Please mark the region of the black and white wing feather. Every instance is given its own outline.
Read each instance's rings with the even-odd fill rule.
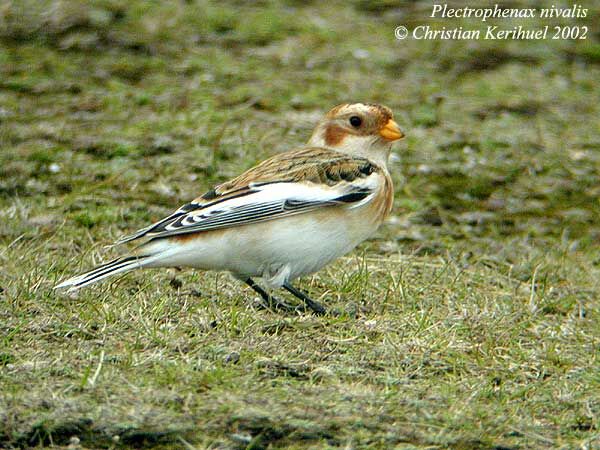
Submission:
[[[201,204],[190,203],[183,206],[168,217],[125,238],[121,239],[119,243],[125,242],[144,237],[153,239],[239,226],[300,214],[320,208],[337,205],[345,205],[349,207],[355,207],[368,201],[375,191],[374,179],[365,178],[351,183],[342,182],[334,186],[324,186],[311,183],[286,182],[252,183],[239,195],[227,195],[221,199]]]
[[[142,238],[159,238],[239,226],[299,214],[320,208],[341,205],[352,207],[368,202],[384,181],[385,177],[380,168],[364,158],[354,157],[327,149],[307,147],[273,156],[228,182],[221,184],[200,197],[184,205],[167,217],[155,223],[119,240],[119,244]]]

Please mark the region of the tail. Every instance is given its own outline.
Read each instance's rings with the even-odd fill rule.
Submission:
[[[155,255],[137,256],[129,256],[121,257],[99,266],[90,271],[84,273],[75,277],[66,280],[54,287],[54,289],[69,288],[69,292],[97,282],[111,276],[129,271],[146,266],[157,259]]]

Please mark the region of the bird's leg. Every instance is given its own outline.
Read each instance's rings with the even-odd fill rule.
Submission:
[[[318,315],[322,315],[326,313],[326,309],[319,303],[313,300],[307,295],[301,291],[292,286],[288,281],[283,284],[283,288],[285,289],[296,297],[304,302],[314,313]]]
[[[292,311],[296,312],[296,308],[283,302],[275,297],[271,295],[267,292],[260,286],[254,282],[255,281],[250,278],[243,281],[262,297],[265,303],[260,305],[277,310]]]

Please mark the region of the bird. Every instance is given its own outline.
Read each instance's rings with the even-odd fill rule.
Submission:
[[[143,268],[185,267],[203,270],[228,271],[259,294],[265,307],[271,309],[291,309],[290,305],[273,296],[273,290],[283,288],[303,302],[305,307],[320,315],[326,312],[325,307],[291,284],[297,278],[314,273],[339,257],[349,252],[376,231],[392,209],[394,190],[388,167],[392,144],[405,136],[387,106],[369,103],[345,103],[334,107],[319,121],[306,145],[276,154],[232,179],[216,186],[178,209],[163,219],[118,240],[116,245],[140,240],[144,241],[127,254],[60,283],[54,288],[75,290],[115,275]]]

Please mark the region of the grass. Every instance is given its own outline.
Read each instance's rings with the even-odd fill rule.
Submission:
[[[600,111],[598,9],[592,2],[586,20],[554,22],[588,25],[592,31],[586,41],[396,41],[393,32],[396,25],[449,24],[429,21],[430,6],[422,2],[264,2],[252,7],[241,2],[7,1],[0,6],[0,447],[167,448],[451,448],[455,449],[600,448],[599,215]],[[256,309],[253,293],[225,274],[147,270],[66,297],[51,290],[57,281],[115,255],[103,247],[273,153],[304,143],[320,114],[346,100],[383,102],[392,108],[407,134],[392,163],[397,196],[393,215],[372,240],[299,285],[339,314],[286,316]],[[477,22],[456,20],[457,25],[476,27]]]

